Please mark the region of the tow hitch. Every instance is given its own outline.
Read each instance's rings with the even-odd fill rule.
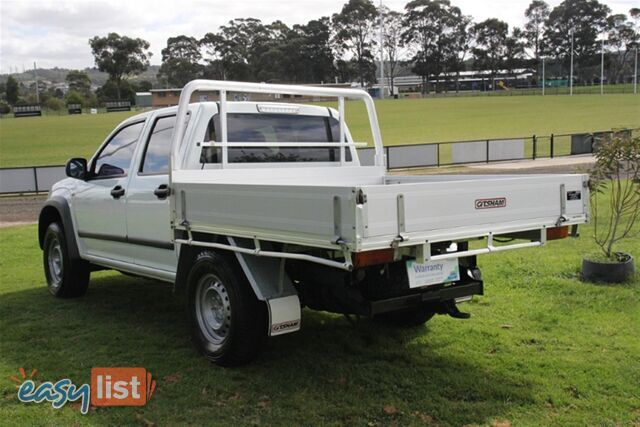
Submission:
[[[445,312],[445,313],[454,318],[461,319],[468,319],[472,316],[471,315],[470,313],[462,312],[459,310],[455,301],[449,301],[443,304]]]

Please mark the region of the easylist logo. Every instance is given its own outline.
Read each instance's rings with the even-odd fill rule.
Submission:
[[[24,368],[19,368],[20,378],[12,375],[11,380],[18,384],[18,399],[24,403],[36,403],[49,402],[54,409],[59,409],[69,402],[79,401],[81,414],[87,414],[90,406],[144,406],[150,399],[156,389],[156,382],[153,378],[151,373],[141,367],[128,368],[122,367],[98,367],[91,370],[91,385],[87,384],[76,385],[70,379],[66,378],[54,382],[50,381],[37,382],[33,379],[38,370],[34,369],[28,377]]]
[[[507,206],[507,199],[503,197],[499,198],[475,199],[475,209],[484,209],[503,208]]]

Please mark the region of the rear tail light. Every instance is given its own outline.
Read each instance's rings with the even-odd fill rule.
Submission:
[[[355,253],[354,258],[354,268],[360,268],[373,265],[382,264],[388,263],[394,260],[394,249],[380,249],[382,250],[377,250],[361,252]]]
[[[565,238],[569,236],[569,226],[560,226],[562,227],[557,227],[547,228],[546,232],[547,240],[554,240],[561,239]]]

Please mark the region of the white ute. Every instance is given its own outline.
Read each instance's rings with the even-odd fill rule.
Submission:
[[[49,292],[58,297],[73,297],[85,294],[91,271],[105,268],[173,283],[175,288],[185,293],[194,343],[208,359],[225,366],[247,363],[256,355],[268,337],[296,331],[301,328],[301,307],[352,315],[366,315],[397,326],[420,325],[437,313],[466,318],[456,304],[484,291],[475,255],[546,244],[546,240],[566,237],[570,229],[588,221],[588,176],[570,174],[477,176],[449,175],[404,177],[387,175],[382,141],[372,98],[362,90],[198,80],[185,85],[178,106],[144,113],[125,120],[108,137],[90,161],[74,158],[67,163],[67,178],[54,185],[39,218],[39,238]],[[376,152],[373,165],[362,165],[345,121],[344,106],[347,99],[365,102]],[[231,95],[260,94],[261,99],[279,99],[284,95],[337,99],[338,110],[320,106],[271,102],[227,102]],[[193,94],[203,91],[220,93],[220,102],[189,103]]]

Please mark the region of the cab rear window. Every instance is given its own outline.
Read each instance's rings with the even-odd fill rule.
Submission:
[[[339,142],[339,121],[330,117],[303,115],[276,114],[228,113],[227,117],[227,142],[246,143],[246,147],[228,147],[228,162],[233,163],[287,162],[331,162],[340,160],[340,152],[339,148],[303,146],[307,143]],[[203,147],[201,155],[201,163],[219,163],[221,159],[221,149],[213,147]],[[219,142],[219,115],[215,115],[210,121],[203,141],[208,142],[212,141]],[[301,143],[301,147],[252,147],[253,143],[272,142]],[[345,161],[351,161],[351,155],[348,149],[345,149]]]

